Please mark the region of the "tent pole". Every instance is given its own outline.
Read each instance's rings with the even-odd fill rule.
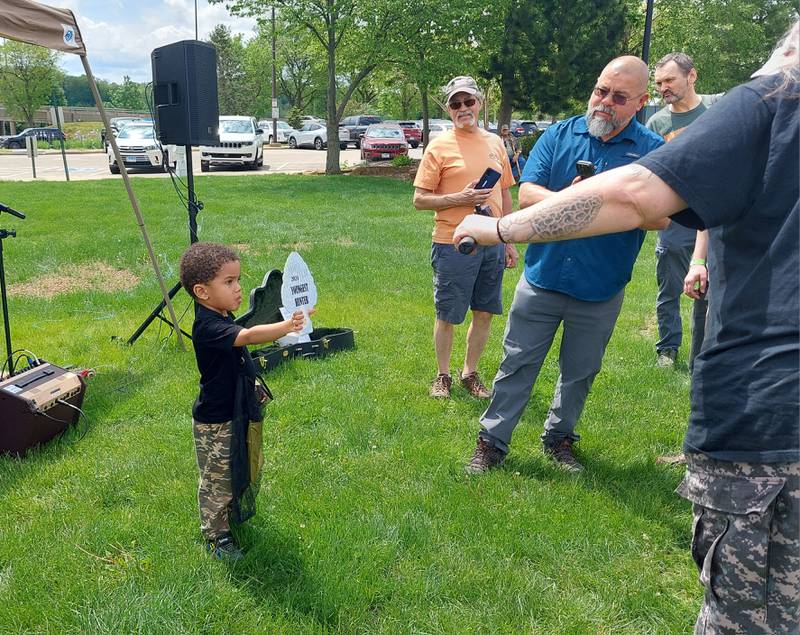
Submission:
[[[111,127],[100,96],[86,55],[80,55],[87,79],[107,133],[107,139],[111,146],[133,209],[140,229],[155,273],[161,290],[163,300],[169,312],[181,350],[186,350],[183,341],[180,327],[167,289],[151,244],[137,200],[130,183],[128,174],[122,159],[114,136],[111,132]]]

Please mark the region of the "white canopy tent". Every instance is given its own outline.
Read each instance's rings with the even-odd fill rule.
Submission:
[[[67,9],[54,8],[31,0],[1,0],[0,5],[0,37],[15,40],[80,56],[92,93],[106,130],[111,131],[110,124],[96,85],[89,63],[85,46],[73,12]],[[114,135],[108,133],[107,138],[113,150],[127,192],[145,243],[152,266],[158,280],[163,300],[169,312],[180,347],[185,349],[177,318],[147,232],[137,199],[132,189],[128,174],[118,148]]]

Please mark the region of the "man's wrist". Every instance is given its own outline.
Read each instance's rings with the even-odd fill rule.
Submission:
[[[702,258],[692,258],[690,264],[691,265],[701,265],[706,267],[707,269],[707,264],[706,259]]]
[[[501,218],[497,218],[496,228],[497,234],[499,239],[501,243],[506,244],[507,242],[502,235],[500,229],[500,224]]]

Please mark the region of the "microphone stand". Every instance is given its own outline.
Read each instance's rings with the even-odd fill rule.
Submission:
[[[2,300],[2,308],[6,349],[6,362],[8,369],[9,377],[13,376],[12,354],[13,352],[11,341],[10,327],[7,300],[6,284],[3,255],[3,240],[7,238],[12,238],[16,237],[16,230],[12,230],[0,229],[0,297]],[[24,220],[26,215],[0,203],[0,213],[5,212]]]

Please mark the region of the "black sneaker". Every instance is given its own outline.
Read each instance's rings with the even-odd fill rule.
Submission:
[[[656,365],[660,368],[670,369],[674,368],[677,356],[677,350],[673,349],[666,349],[661,351],[658,351]]]
[[[549,443],[545,442],[543,446],[544,453],[554,461],[561,467],[568,471],[577,473],[583,471],[584,467],[576,458],[572,450],[573,440],[567,437],[555,442]]]
[[[244,555],[231,534],[225,534],[212,541],[206,541],[206,549],[214,559],[227,562],[235,562],[241,559]]]
[[[465,467],[465,471],[470,474],[482,474],[502,464],[505,458],[505,453],[488,442],[479,437],[477,443],[472,459]]]

